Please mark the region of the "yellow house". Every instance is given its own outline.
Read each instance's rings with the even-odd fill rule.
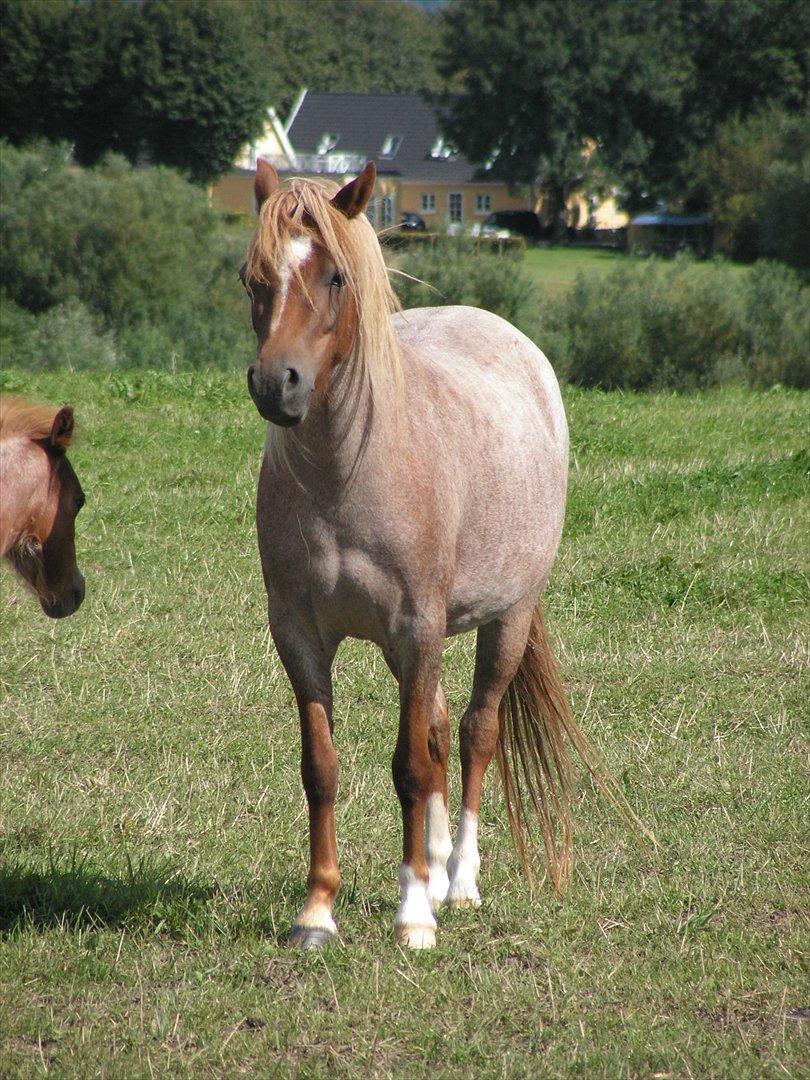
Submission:
[[[241,151],[233,171],[212,186],[213,199],[230,213],[249,213],[253,210],[252,177],[259,155],[272,162],[281,173],[330,176],[341,184],[352,178],[371,159],[377,163],[378,183],[367,214],[378,229],[398,224],[406,212],[420,216],[430,232],[469,227],[497,210],[532,210],[530,193],[511,193],[504,183],[475,179],[479,170],[442,138],[434,109],[417,95],[403,94],[323,93],[303,90],[284,126],[270,109],[261,138]]]
[[[367,213],[378,230],[397,225],[407,213],[420,217],[428,231],[468,230],[492,213],[507,210],[542,210],[528,189],[512,191],[503,181],[487,181],[485,171],[470,162],[443,138],[435,109],[418,95],[395,93],[315,92],[302,89],[285,125],[270,108],[261,137],[241,151],[232,173],[222,178],[212,189],[213,199],[230,213],[247,214],[254,211],[252,184],[256,161],[260,155],[274,164],[281,174],[331,177],[342,184],[354,177],[370,159],[377,163],[378,182]],[[569,199],[569,224],[581,226],[594,221],[599,228],[617,228],[627,221],[611,201],[598,204],[581,194]]]

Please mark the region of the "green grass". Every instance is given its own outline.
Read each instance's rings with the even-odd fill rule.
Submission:
[[[557,247],[529,247],[524,254],[524,262],[538,286],[548,295],[559,295],[566,291],[573,283],[580,273],[604,273],[632,257],[622,252],[608,249],[576,248],[563,246]]]
[[[621,265],[630,262],[647,261],[620,251],[605,249],[553,246],[528,248],[524,256],[524,262],[543,294],[553,296],[562,295],[574,282],[580,274],[604,274]],[[748,266],[741,263],[725,263],[739,273],[747,272]],[[695,263],[697,267],[711,267],[711,261]]]
[[[291,954],[283,940],[303,896],[306,838],[292,695],[268,639],[252,512],[263,427],[244,391],[242,370],[221,374],[30,374],[13,366],[0,373],[0,385],[76,406],[80,436],[71,456],[88,494],[77,533],[88,598],[75,617],[53,624],[4,570],[0,616],[0,1076],[368,1076],[799,1077],[806,1065],[806,791],[805,774],[808,398],[798,393],[723,391],[688,398],[565,391],[572,432],[571,513],[546,605],[578,717],[661,842],[657,857],[640,850],[583,778],[573,883],[563,905],[544,887],[529,895],[511,850],[497,778],[489,776],[482,809],[482,910],[442,914],[436,952],[406,956],[392,941],[400,826],[389,770],[396,723],[395,694],[380,657],[366,645],[346,645],[336,663],[336,734],[342,765],[337,829],[345,884],[336,910],[343,943],[322,955]],[[444,681],[454,718],[463,709],[471,678],[471,639],[448,644]],[[458,762],[453,753],[452,801],[458,800]]]

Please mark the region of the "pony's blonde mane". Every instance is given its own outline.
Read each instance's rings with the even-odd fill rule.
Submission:
[[[55,417],[59,410],[59,406],[32,403],[23,397],[15,395],[0,395],[0,439],[20,437],[36,440],[48,439],[51,433]],[[66,442],[70,441],[70,436],[66,436]]]
[[[322,245],[342,276],[357,312],[357,331],[348,360],[376,399],[382,391],[392,390],[401,397],[402,375],[399,345],[389,316],[401,307],[390,283],[377,236],[364,212],[350,219],[333,206],[330,201],[340,188],[335,182],[325,179],[293,178],[271,194],[260,208],[258,224],[250,243],[245,268],[245,279],[271,284],[279,269],[279,262],[288,240],[297,237],[311,237]],[[300,275],[295,271],[298,284],[303,287]]]

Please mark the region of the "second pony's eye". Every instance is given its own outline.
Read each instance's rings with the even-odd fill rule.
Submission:
[[[345,284],[345,280],[343,276],[340,271],[336,271],[331,279],[330,286],[338,289],[343,288]]]

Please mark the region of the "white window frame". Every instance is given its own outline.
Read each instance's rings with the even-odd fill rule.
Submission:
[[[379,209],[379,228],[386,228],[394,224],[396,213],[396,197],[394,193],[383,193],[380,198]]]
[[[402,136],[394,133],[388,133],[384,138],[380,152],[380,157],[388,159],[393,158],[396,154],[402,142]]]
[[[491,213],[491,193],[477,193],[476,196],[475,214],[485,215]],[[481,205],[485,203],[487,205]]]
[[[464,195],[463,191],[448,191],[447,198],[447,218],[448,224],[463,224],[464,218]],[[452,199],[457,196],[459,203],[459,217],[456,219],[453,218],[451,212]]]
[[[336,147],[340,139],[340,135],[332,132],[324,131],[319,137],[316,149],[317,155],[324,156]]]
[[[421,214],[436,214],[436,195],[432,192],[421,192]]]

